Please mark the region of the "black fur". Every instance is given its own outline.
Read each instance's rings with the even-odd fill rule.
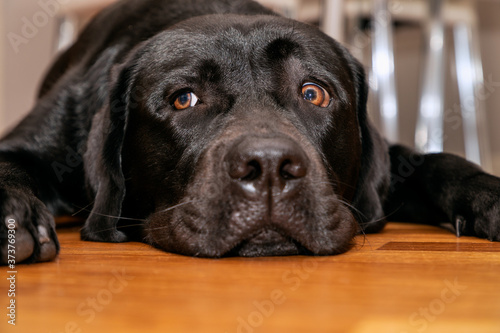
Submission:
[[[168,251],[197,256],[319,254],[337,254],[349,249],[353,236],[359,231],[374,232],[383,229],[388,213],[391,219],[430,223],[453,222],[459,235],[471,235],[500,241],[499,204],[500,180],[458,157],[446,154],[422,155],[401,146],[389,147],[369,123],[366,112],[367,86],[363,68],[344,47],[311,26],[280,17],[252,1],[207,0],[130,0],[119,2],[100,13],[83,32],[75,44],[56,61],[43,82],[37,103],[31,113],[0,142],[0,222],[0,248],[3,263],[8,262],[8,221],[15,221],[18,254],[17,261],[44,261],[54,259],[59,249],[52,215],[69,214],[88,206],[90,213],[81,232],[84,240],[118,242],[137,239]],[[200,102],[183,110],[174,109],[178,97],[191,97],[195,94]],[[315,95],[331,96],[330,104],[313,105]]]

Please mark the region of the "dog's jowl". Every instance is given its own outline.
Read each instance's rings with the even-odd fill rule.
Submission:
[[[470,235],[500,241],[500,180],[461,158],[447,154],[423,155],[401,146],[389,146],[372,127],[366,115],[367,86],[363,67],[345,48],[314,27],[278,16],[253,1],[198,0],[189,8],[178,0],[123,0],[98,14],[81,34],[76,43],[58,58],[43,81],[36,106],[29,115],[0,141],[0,249],[2,262],[8,263],[9,229],[16,230],[17,261],[46,261],[55,258],[59,250],[53,216],[72,213],[90,207],[81,234],[84,240],[114,242],[139,240],[173,253],[205,257],[309,254],[328,255],[347,252],[356,233],[381,231],[388,215],[394,220],[430,223],[452,222],[458,235]],[[410,161],[417,161],[410,172],[399,173]]]

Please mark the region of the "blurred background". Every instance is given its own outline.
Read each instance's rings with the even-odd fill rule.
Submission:
[[[376,125],[391,142],[399,142],[426,151],[447,151],[463,156],[483,166],[487,170],[500,176],[500,130],[496,128],[500,120],[500,1],[494,0],[372,0],[263,0],[259,1],[286,16],[316,25],[348,47],[367,69],[370,86],[369,114]],[[41,79],[55,57],[74,40],[79,30],[99,9],[115,0],[1,0],[0,5],[0,34],[3,38],[0,43],[0,136],[12,128],[33,106]]]

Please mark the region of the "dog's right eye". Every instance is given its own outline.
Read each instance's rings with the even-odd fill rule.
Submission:
[[[176,96],[175,100],[173,102],[172,106],[177,110],[182,110],[195,106],[198,102],[198,98],[194,93],[190,92],[183,92]]]

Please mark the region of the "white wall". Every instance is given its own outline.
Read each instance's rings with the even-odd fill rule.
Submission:
[[[3,15],[2,22],[5,26],[2,36],[0,49],[3,49],[4,67],[0,77],[0,88],[3,93],[3,99],[0,92],[0,100],[4,108],[0,125],[0,133],[13,126],[32,108],[41,78],[52,60],[56,21],[55,17],[50,17],[40,6],[37,0],[1,0],[0,5]],[[9,41],[9,37],[13,39],[14,34],[21,37],[25,43],[15,46]],[[30,31],[27,27],[31,24],[36,28]]]
[[[4,90],[5,92],[4,84],[4,80],[5,76],[4,71],[5,65],[4,56],[5,52],[4,47],[5,47],[4,43],[0,42],[0,136],[4,128],[6,122],[5,115],[5,103]],[[0,3],[0,36],[5,36],[5,15],[4,6]]]

